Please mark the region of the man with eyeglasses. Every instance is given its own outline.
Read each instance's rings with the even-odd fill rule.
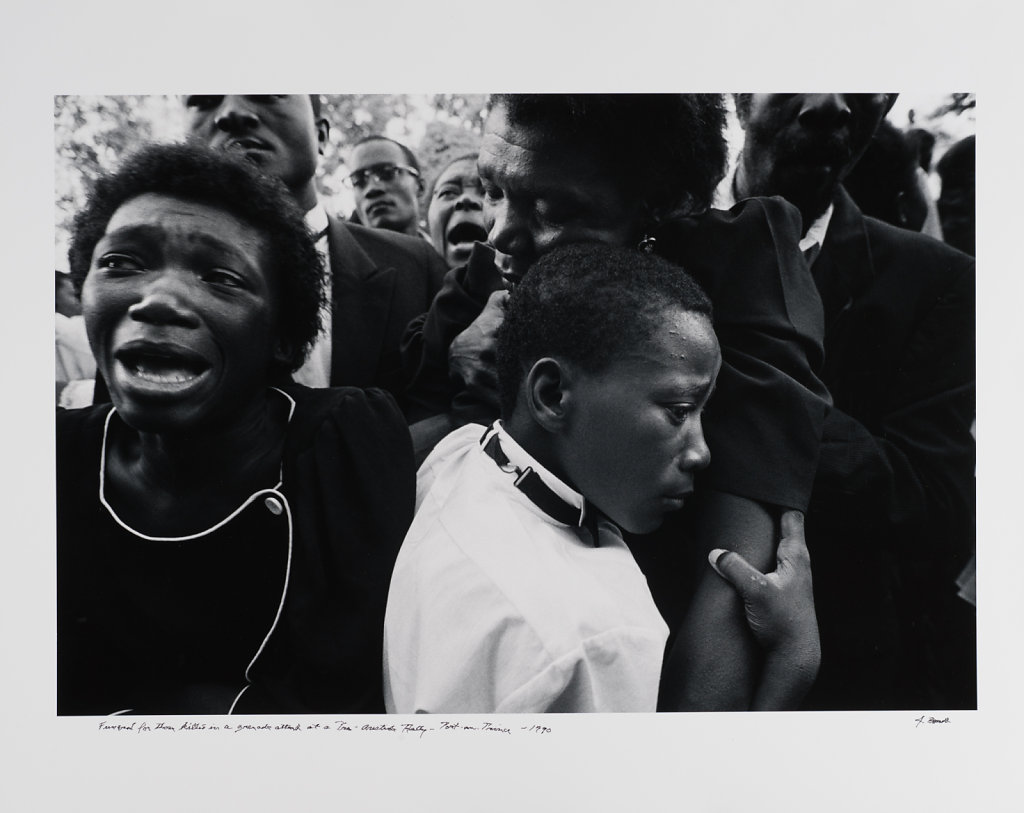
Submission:
[[[235,151],[286,185],[304,212],[309,226],[318,236],[317,244],[328,270],[330,308],[323,313],[324,327],[305,364],[293,375],[296,382],[316,387],[337,386],[382,387],[392,392],[405,410],[409,407],[403,396],[408,375],[398,349],[407,323],[427,310],[447,270],[442,258],[420,239],[343,222],[329,215],[316,194],[315,171],[328,140],[329,123],[322,115],[319,95],[306,95],[186,95],[187,127],[191,137],[217,149]]]
[[[357,142],[352,151],[350,160],[351,172],[346,179],[347,185],[354,190],[356,206],[355,213],[358,222],[373,228],[390,230],[412,236],[420,236],[429,241],[429,235],[419,227],[420,215],[419,198],[424,188],[418,161],[410,149],[396,141],[380,135],[371,135]]]

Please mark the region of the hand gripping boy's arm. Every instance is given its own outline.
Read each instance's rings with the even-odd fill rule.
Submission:
[[[749,710],[764,656],[748,626],[742,601],[734,588],[708,568],[700,574],[684,619],[666,659],[659,696],[659,711],[710,711]],[[727,546],[758,567],[767,570],[775,560],[778,532],[774,513],[756,501],[719,491],[706,490],[694,495],[694,532],[704,551],[698,561],[713,550]]]
[[[712,551],[708,558],[712,566],[739,594],[743,601],[747,624],[765,653],[765,659],[752,704],[753,710],[783,710],[796,708],[813,683],[820,665],[821,651],[813,599],[810,560],[803,532],[803,513],[789,510],[783,514],[781,524],[782,538],[779,544],[775,572],[765,574],[753,567],[739,554],[732,551]]]

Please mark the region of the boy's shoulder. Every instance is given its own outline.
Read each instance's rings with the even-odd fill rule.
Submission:
[[[520,642],[557,658],[579,649],[581,640],[599,640],[605,632],[614,640],[663,640],[667,633],[644,578],[621,538],[595,548],[587,532],[552,519],[515,487],[516,473],[504,470],[480,446],[486,427],[473,425],[449,435],[421,467],[417,513],[400,552],[392,583],[392,605],[422,602],[407,612],[434,628],[454,628],[470,617],[476,630],[515,630]]]
[[[516,472],[500,466],[480,447],[487,428],[472,424],[448,436],[422,466],[418,478],[416,514],[402,547],[395,572],[424,584],[447,583],[452,595],[486,588],[493,595],[502,595],[516,607],[544,607],[533,622],[544,628],[549,624],[543,619],[582,616],[614,624],[621,611],[608,601],[608,585],[617,585],[618,591],[649,603],[649,590],[627,546],[618,535],[608,537],[596,548],[588,531],[564,524],[550,516],[515,486]]]
[[[417,473],[417,507],[416,516],[407,538],[411,539],[429,535],[449,538],[456,545],[472,544],[471,553],[475,555],[510,537],[535,531],[533,512],[526,508],[512,484],[513,479],[483,452],[480,442],[488,428],[477,424],[469,424],[452,432],[438,444]]]
[[[448,482],[465,464],[467,458],[479,444],[479,439],[487,429],[483,426],[471,423],[463,426],[446,435],[434,448],[421,465],[417,472],[417,513],[424,496],[433,490],[440,481],[442,489]]]

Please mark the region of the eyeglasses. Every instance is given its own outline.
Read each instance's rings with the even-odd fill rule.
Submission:
[[[387,163],[381,163],[355,171],[345,178],[345,184],[351,188],[363,189],[368,185],[371,179],[383,184],[393,181],[396,175],[406,173],[416,178],[420,177],[420,173],[412,167]]]

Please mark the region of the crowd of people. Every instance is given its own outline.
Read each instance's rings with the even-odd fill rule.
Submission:
[[[71,292],[58,288],[58,310],[82,325],[89,345],[58,385],[57,438],[58,714],[401,713],[976,708],[974,593],[974,375],[973,138],[939,159],[943,197],[931,199],[921,144],[886,122],[896,94],[735,94],[745,144],[730,167],[721,94],[492,95],[480,150],[455,156],[429,179],[410,147],[379,134],[356,142],[346,165],[356,209],[347,220],[327,213],[314,177],[331,129],[317,95],[186,95],[187,142],[143,145],[96,184],[75,222],[69,255]]]

